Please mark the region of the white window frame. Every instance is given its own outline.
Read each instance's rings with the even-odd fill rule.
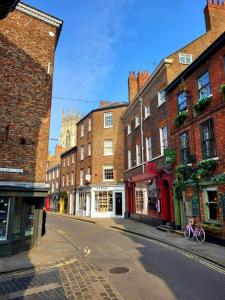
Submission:
[[[158,92],[158,107],[162,105],[162,104],[166,102],[166,94],[164,90],[162,90]]]
[[[62,178],[62,187],[66,186],[65,185],[65,177],[63,173]]]
[[[81,161],[84,160],[84,146],[85,145],[81,146],[81,150],[80,155],[81,153],[80,159]]]
[[[160,130],[160,141],[161,155],[164,155],[164,149],[167,149],[168,147],[168,127],[167,125],[163,127],[162,127],[158,130]],[[165,139],[167,142],[167,146],[165,147],[163,143],[164,140],[163,133],[164,128],[167,128],[167,139]]]
[[[82,123],[81,126],[80,136],[81,138],[84,137],[84,123]]]
[[[92,118],[89,118],[88,121],[88,131],[89,133],[92,129]]]
[[[146,137],[146,159],[147,161],[151,161],[153,157],[152,154],[152,141],[151,137]],[[150,144],[150,148],[149,145],[149,143]],[[150,143],[149,142],[150,140]]]
[[[140,127],[140,117],[139,116],[135,116],[135,127],[136,129],[139,125]]]
[[[131,150],[128,150],[128,157],[127,155],[128,161],[128,169],[131,169],[132,167],[132,161]]]
[[[104,113],[104,128],[112,128],[113,126],[113,113],[111,112],[106,112],[108,113]],[[111,125],[107,125],[106,122],[106,118],[109,116],[111,116],[112,121]]]
[[[57,169],[56,176],[58,179],[59,175],[59,169]]]
[[[71,186],[75,185],[74,184],[74,172],[72,172],[71,175]]]
[[[112,156],[113,154],[113,140],[104,140],[104,156]],[[110,141],[111,145],[112,146],[107,146],[107,142],[108,144]],[[109,151],[110,150],[112,151]]]
[[[184,53],[179,53],[179,63],[187,65],[191,64],[193,60],[192,59],[192,54]]]
[[[55,172],[53,170],[52,175],[52,179],[55,179]]]
[[[114,181],[114,170],[113,165],[103,165],[103,181]],[[105,170],[109,169],[107,170],[113,170],[113,178],[111,179],[106,179],[105,176]]]
[[[131,124],[128,124],[127,127],[127,135],[130,135],[131,133]]]
[[[70,164],[70,156],[68,156],[67,161],[67,166],[71,165]]]
[[[151,113],[151,110],[150,105],[151,104],[147,105],[144,107],[145,119],[149,117]]]
[[[75,161],[75,154],[72,154],[72,165]]]
[[[69,178],[70,179],[69,177],[69,173],[67,173],[66,178],[66,186],[69,186],[69,180],[70,182]]]
[[[139,166],[141,163],[141,145],[140,144],[136,144],[136,166]]]
[[[88,143],[88,156],[91,156],[92,152],[91,149],[92,151],[91,147],[91,143]]]

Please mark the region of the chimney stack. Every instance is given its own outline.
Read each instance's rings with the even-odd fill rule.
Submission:
[[[225,30],[225,2],[221,0],[207,0],[207,4],[204,10],[205,19],[206,29],[207,32],[211,30],[211,31],[219,33],[218,34],[218,35],[223,33]]]
[[[112,101],[100,100],[99,108],[100,106],[100,108],[110,104],[112,103]]]
[[[150,75],[147,71],[142,72],[140,69],[138,73],[136,76],[135,72],[132,72],[132,70],[129,74],[128,81],[128,92],[129,102],[131,103],[135,98],[138,93],[147,81],[149,79]]]

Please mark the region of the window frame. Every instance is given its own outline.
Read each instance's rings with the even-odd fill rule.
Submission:
[[[92,150],[91,143],[88,143],[88,156],[89,158],[92,154]]]
[[[153,150],[152,145],[152,139],[150,135],[148,138],[147,136],[145,140],[146,144],[146,161],[151,161],[153,159],[152,150]],[[151,147],[149,147],[149,143],[148,142],[150,138],[150,141]],[[150,154],[149,152],[150,149]]]
[[[132,133],[131,129],[131,125],[130,122],[127,126],[127,136],[128,136]]]
[[[91,132],[92,130],[92,120],[91,116],[88,120],[88,132]]]
[[[209,97],[211,95],[211,91],[210,80],[209,72],[208,70],[206,71],[200,75],[197,79],[197,83],[198,97],[200,99],[207,97]],[[204,85],[201,87],[199,87],[199,82],[207,73],[208,75],[208,83]],[[206,96],[205,94],[203,95],[202,96],[201,91],[205,89],[208,85],[209,87],[209,92]]]
[[[193,59],[192,54],[188,53],[185,53],[181,52],[180,54],[179,52],[179,63],[181,64],[190,65],[193,61]],[[187,57],[188,57],[190,58],[190,62],[187,61]],[[181,57],[184,57],[184,61],[181,61]]]
[[[186,131],[182,132],[179,136],[180,144],[180,154],[181,162],[184,164],[190,163],[190,153],[189,136],[188,131]],[[187,146],[186,147],[182,147],[183,143],[182,142],[182,136],[183,136],[186,135],[186,142]],[[185,155],[187,156],[187,160],[184,159]]]
[[[104,115],[104,128],[112,128],[113,126],[113,113],[111,112],[105,112]],[[106,125],[106,117],[108,116],[111,115],[111,125]]]
[[[142,165],[141,164],[141,145],[140,144],[136,144],[136,166]]]
[[[149,105],[145,105],[144,107],[144,111],[145,119],[149,117],[151,114],[151,108],[150,103]]]
[[[131,169],[132,167],[132,155],[131,150],[128,150],[127,154],[128,153],[127,159],[128,161],[128,169]]]
[[[135,127],[136,129],[139,125],[140,127],[140,116],[136,115],[135,118]]]
[[[113,165],[103,165],[103,181],[114,181],[114,169]],[[105,172],[107,170],[112,170],[112,178],[110,179],[108,179],[104,176],[106,175]]]
[[[112,156],[114,154],[113,147],[113,140],[111,139],[106,139],[108,140],[104,140],[103,143],[104,152],[104,156]],[[111,142],[111,147],[106,147],[106,143],[109,142]],[[111,149],[111,152],[109,153],[108,154],[106,150],[110,149]]]
[[[164,149],[167,149],[169,145],[168,142],[169,142],[168,133],[168,126],[166,125],[162,127],[160,127],[160,141],[161,155],[164,155]],[[163,129],[166,128],[167,130],[167,138],[165,139],[163,139]],[[166,140],[167,142],[166,148],[164,144],[165,143]]]
[[[162,105],[162,104],[166,102],[166,94],[165,90],[160,90],[162,91],[158,91],[158,107]]]
[[[213,158],[217,156],[216,145],[215,135],[214,128],[214,123],[212,118],[200,123],[201,142],[202,158],[205,159],[209,159]],[[204,137],[203,126],[207,126],[208,123],[210,129],[207,134],[208,135],[210,135],[208,139],[204,140]],[[209,143],[208,147],[208,151],[211,153],[208,155],[207,154],[207,150],[205,145],[203,145],[207,143]]]
[[[84,150],[84,145],[82,145],[81,148],[80,156],[80,160],[83,161],[84,159],[84,154],[85,148]]]
[[[84,184],[84,169],[80,169],[80,186],[83,186]]]
[[[81,125],[80,138],[84,137],[84,121]]]
[[[177,94],[177,102],[178,112],[186,111],[188,109],[187,96],[187,92],[185,91],[183,91]],[[179,101],[179,97],[183,95],[185,95],[185,100],[183,100],[180,104]],[[185,103],[187,105],[183,108],[180,107]]]

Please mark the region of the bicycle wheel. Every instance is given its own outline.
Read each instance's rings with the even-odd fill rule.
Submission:
[[[190,230],[189,229],[185,229],[184,233],[184,237],[185,239],[189,239],[190,237]]]
[[[200,227],[196,233],[196,238],[197,242],[203,243],[205,240],[205,233],[203,229],[201,228]]]

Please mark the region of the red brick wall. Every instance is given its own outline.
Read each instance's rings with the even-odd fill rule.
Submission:
[[[76,158],[77,153],[77,149],[70,149],[72,150],[67,152],[61,156],[61,169],[60,174],[61,180],[60,187],[60,191],[64,192],[66,191],[70,192],[74,191],[76,184],[76,162],[77,156]],[[64,175],[64,187],[62,184],[62,178]],[[67,173],[69,176],[69,181],[67,185],[67,182]],[[72,178],[73,176],[73,180],[72,182]]]
[[[46,164],[48,152],[49,129],[52,86],[52,78],[54,59],[54,51],[56,43],[57,28],[17,10],[16,10],[5,19],[0,22],[0,88],[1,92],[0,97],[0,118],[1,122],[0,131],[0,167],[19,168],[24,170],[23,175],[15,174],[6,174],[0,173],[0,180],[9,181],[45,182]],[[47,69],[48,63],[51,63],[51,74],[47,75]],[[56,35],[52,37],[49,34],[51,30]]]

